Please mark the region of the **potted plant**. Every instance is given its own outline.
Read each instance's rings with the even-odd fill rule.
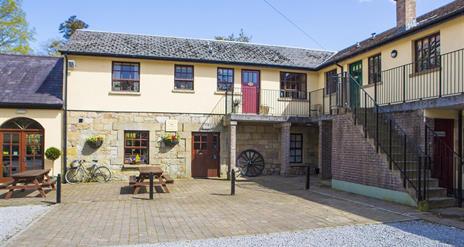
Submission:
[[[160,140],[167,146],[173,146],[178,144],[179,143],[179,139],[177,133],[169,133],[165,135]]]
[[[58,148],[54,147],[50,147],[48,148],[47,148],[44,154],[47,159],[52,161],[52,171],[54,166],[54,164],[53,166],[55,160],[56,160],[61,156],[61,152]]]
[[[102,145],[104,138],[103,136],[91,136],[86,139],[86,143],[91,147],[95,149],[99,148]]]
[[[45,157],[49,160],[54,161],[58,159],[61,155],[61,151],[58,148],[54,147],[49,147],[45,152]]]

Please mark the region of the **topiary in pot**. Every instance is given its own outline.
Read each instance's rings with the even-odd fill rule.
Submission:
[[[47,159],[52,161],[52,171],[53,171],[54,165],[54,161],[58,159],[61,155],[62,154],[60,150],[58,148],[54,147],[48,147],[45,152],[45,156]],[[53,172],[51,173],[53,174]]]
[[[54,161],[58,159],[61,155],[61,151],[58,148],[54,147],[49,147],[45,152],[45,157],[49,160]]]
[[[91,136],[86,139],[86,143],[91,147],[95,149],[99,148],[102,145],[104,138],[103,136]]]

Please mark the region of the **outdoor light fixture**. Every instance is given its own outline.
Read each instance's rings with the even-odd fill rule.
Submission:
[[[27,110],[25,109],[17,109],[16,112],[18,114],[26,114],[27,112]]]
[[[393,50],[391,53],[391,57],[394,58],[396,58],[398,55],[398,51],[397,50]]]

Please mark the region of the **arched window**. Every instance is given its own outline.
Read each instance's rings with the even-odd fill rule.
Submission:
[[[43,127],[36,121],[28,118],[20,117],[18,118],[11,119],[2,124],[0,128],[4,129],[8,129],[27,130],[43,130]]]

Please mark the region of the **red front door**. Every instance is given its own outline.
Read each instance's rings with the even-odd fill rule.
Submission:
[[[220,177],[220,167],[219,154],[220,152],[219,133],[208,133],[196,132],[192,134],[192,168],[191,166],[192,177]]]
[[[246,113],[259,114],[259,102],[260,80],[260,72],[253,70],[242,70],[242,113]]]
[[[435,124],[434,128],[435,132],[434,143],[434,151],[433,155],[434,159],[432,171],[435,178],[439,179],[439,186],[445,188],[452,192],[453,188],[453,161],[454,139],[454,120],[450,119],[435,119]]]

